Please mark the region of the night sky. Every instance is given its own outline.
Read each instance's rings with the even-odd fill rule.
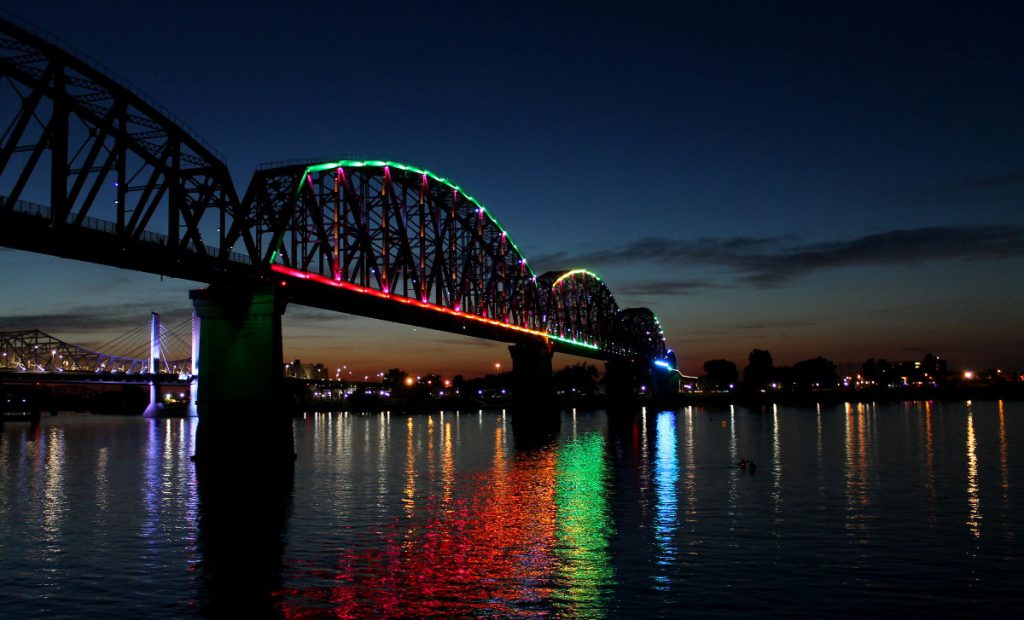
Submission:
[[[475,3],[50,2],[7,0],[5,9],[64,40],[145,91],[224,155],[241,194],[260,163],[301,158],[381,157],[426,167],[461,184],[498,218],[537,271],[586,266],[602,276],[622,307],[647,306],[657,313],[685,372],[698,374],[704,361],[725,356],[743,366],[751,348],[767,348],[780,365],[823,354],[844,368],[870,357],[917,359],[932,351],[959,368],[1024,367],[1024,147],[1024,6],[1020,3],[731,3],[724,8],[705,3]],[[0,329],[39,327],[74,343],[99,344],[146,321],[152,309],[177,322],[191,311],[186,291],[195,283],[0,249]],[[285,314],[285,356],[371,374],[390,367],[474,376],[510,362],[504,345],[294,306]]]

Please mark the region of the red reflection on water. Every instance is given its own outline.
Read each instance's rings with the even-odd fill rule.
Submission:
[[[556,452],[550,449],[507,460],[496,454],[493,469],[479,476],[454,481],[456,492],[427,500],[409,519],[399,519],[362,540],[358,550],[342,549],[334,569],[307,569],[292,576],[298,581],[318,580],[317,584],[278,591],[281,613],[289,618],[322,617],[353,618],[466,616],[484,609],[504,617],[537,616],[537,605],[548,598],[554,566],[555,522]],[[504,451],[498,440],[495,453]]]

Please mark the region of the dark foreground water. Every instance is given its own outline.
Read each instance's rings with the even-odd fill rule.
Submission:
[[[195,421],[79,416],[46,417],[38,429],[11,422],[0,435],[0,617],[168,617],[220,615],[235,606],[251,613],[306,617],[491,617],[876,616],[880,615],[1007,616],[1024,609],[1022,457],[1024,453],[1024,404],[979,402],[972,404],[914,403],[833,407],[651,411],[612,424],[604,413],[566,413],[554,440],[524,439],[501,412],[420,415],[316,414],[295,422],[297,469],[284,483],[268,484],[247,501],[202,485],[188,458],[194,447]],[[757,463],[753,476],[734,465],[743,457]],[[250,475],[241,462],[236,477]]]

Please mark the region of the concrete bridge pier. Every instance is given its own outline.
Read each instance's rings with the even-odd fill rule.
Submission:
[[[609,401],[614,404],[624,404],[637,400],[648,374],[643,372],[645,366],[634,361],[618,358],[612,358],[605,363],[605,379]]]
[[[552,369],[553,348],[550,343],[542,342],[518,343],[509,347],[513,365],[513,371],[512,394],[514,402],[518,405],[550,402],[554,401],[554,393]]]
[[[605,378],[609,400],[616,404],[625,404],[647,398],[656,400],[669,398],[679,393],[679,375],[675,368],[675,355],[669,353],[665,361],[668,367],[655,364],[649,360],[630,360],[619,358],[614,358],[606,362],[606,373]]]
[[[259,464],[292,462],[294,458],[292,423],[287,409],[284,389],[281,320],[286,304],[285,297],[269,284],[236,288],[215,286],[189,292],[199,324],[199,352],[196,366],[198,423],[195,460],[198,464],[221,463],[244,468]]]
[[[552,368],[553,346],[545,342],[530,342],[509,346],[512,359],[512,384],[511,423],[516,449],[526,451],[547,446],[557,438],[560,426],[560,411],[555,396]]]
[[[675,355],[672,351],[668,351],[664,360],[668,365],[667,367],[659,363],[653,365],[652,372],[653,396],[661,398],[669,398],[676,396],[680,393],[680,384],[681,376],[677,368],[677,360]]]

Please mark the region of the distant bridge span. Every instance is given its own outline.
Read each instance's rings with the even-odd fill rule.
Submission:
[[[132,87],[46,36],[0,18],[0,245],[20,249],[209,283],[209,291],[194,293],[197,311],[204,322],[200,340],[200,405],[204,375],[212,365],[271,364],[280,356],[280,314],[287,303],[297,303],[511,343],[515,365],[549,370],[553,350],[614,362],[676,367],[657,318],[646,308],[621,309],[599,277],[583,268],[536,274],[510,237],[481,202],[451,181],[422,168],[386,160],[310,161],[262,168],[256,172],[241,198],[222,158],[182,124]],[[229,393],[244,393],[241,382],[219,381]],[[246,349],[254,339],[264,343],[258,355]],[[281,372],[270,369],[264,384]]]

